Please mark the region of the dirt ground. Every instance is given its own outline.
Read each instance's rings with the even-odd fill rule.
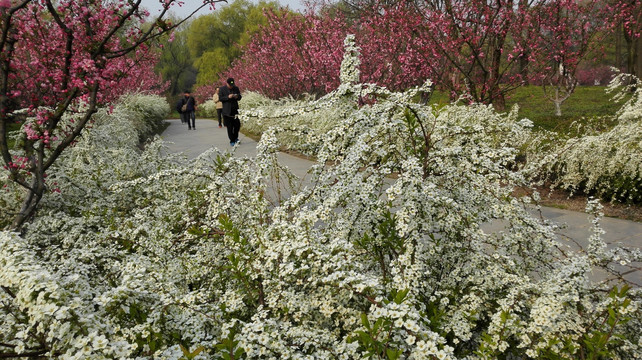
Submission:
[[[587,196],[581,195],[575,195],[569,198],[569,193],[561,190],[552,190],[547,187],[541,187],[537,189],[541,197],[541,205],[580,212],[584,212],[587,202]],[[642,205],[629,205],[617,203],[602,202],[604,216],[642,222]],[[524,194],[526,190],[520,190],[515,194]]]

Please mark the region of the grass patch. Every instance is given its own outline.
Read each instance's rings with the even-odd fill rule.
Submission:
[[[430,95],[430,99],[429,104],[434,105],[438,105],[436,106],[440,107],[444,106],[450,103],[450,99],[447,93],[443,91],[436,90]]]
[[[614,115],[621,106],[621,103],[616,103],[611,100],[612,95],[605,93],[605,86],[585,86],[577,87],[575,91],[561,106],[562,116],[555,116],[554,104],[545,97],[542,88],[538,86],[528,86],[517,89],[506,101],[508,109],[517,103],[520,108],[519,113],[520,117],[529,119],[534,122],[536,128],[564,133],[573,133],[572,124],[576,121],[587,125],[593,118],[610,116]],[[607,128],[613,125],[607,123],[602,125]]]
[[[21,125],[20,123],[11,123],[11,122],[7,124],[7,128],[6,129],[8,134],[14,131],[18,131],[20,129]],[[7,139],[8,148],[11,149],[15,146],[15,141],[12,137],[8,136]]]
[[[519,118],[529,118],[534,124],[536,129],[553,131],[564,134],[573,135],[576,131],[576,127],[572,124],[579,123],[607,130],[616,125],[609,119],[595,119],[598,118],[612,116],[621,107],[621,103],[616,103],[611,100],[612,95],[605,92],[606,86],[578,86],[575,91],[562,105],[562,116],[555,116],[554,104],[545,97],[543,90],[540,86],[531,85],[519,88],[509,94],[506,100],[506,108],[507,112],[515,104],[519,104]],[[430,104],[445,105],[450,101],[446,92],[436,91],[431,95]]]

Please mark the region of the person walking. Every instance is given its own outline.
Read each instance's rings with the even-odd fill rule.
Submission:
[[[188,130],[195,130],[195,117],[196,103],[195,99],[191,95],[190,90],[185,90],[184,95],[179,103],[180,107],[180,111],[181,117],[182,122],[186,122],[188,125]]]
[[[241,124],[238,118],[238,101],[240,101],[242,97],[239,88],[236,86],[233,78],[228,78],[226,82],[226,86],[219,88],[219,99],[223,105],[222,112],[224,123],[227,128],[228,136],[230,141],[230,145],[233,146],[239,144],[238,134],[239,134]]]
[[[223,105],[219,98],[219,94],[220,90],[221,89],[217,88],[216,91],[213,96],[213,101],[215,102],[216,112],[217,112],[218,126],[220,128],[222,128],[222,111]]]
[[[182,109],[183,103],[183,97],[181,97],[176,104],[176,110],[178,113],[180,117],[181,123],[185,124],[185,120],[184,118]]]

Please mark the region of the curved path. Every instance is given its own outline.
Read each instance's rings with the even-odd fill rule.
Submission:
[[[173,142],[169,145],[171,152],[184,152],[190,160],[212,147],[216,147],[224,151],[232,151],[225,127],[219,129],[216,121],[207,119],[196,119],[196,130],[189,131],[186,126],[177,119],[167,121],[171,124],[162,134],[162,138],[166,141]],[[587,214],[560,209],[543,207],[542,214],[547,219],[566,226],[560,232],[560,236],[578,241],[589,238],[591,224]],[[612,218],[604,218],[601,222],[602,228],[607,232],[603,236],[611,244],[621,243],[626,246],[642,248],[642,223]],[[279,157],[280,161],[291,169],[300,179],[305,177],[308,169],[312,163],[307,160],[281,153]],[[234,149],[235,154],[252,156],[256,155],[256,142],[250,138],[240,134],[240,144]],[[642,287],[642,267],[635,270],[630,270],[624,278]],[[487,230],[491,231],[500,229],[502,224],[490,224]],[[596,278],[603,278],[604,275],[596,274]],[[565,241],[566,245],[574,242]],[[637,264],[639,268],[642,264]]]
[[[216,120],[204,119],[196,119],[196,130],[188,130],[186,124],[182,124],[179,119],[168,120],[169,126],[160,136],[166,141],[173,143],[168,145],[171,151],[185,153],[189,159],[193,159],[213,146],[224,151],[232,151],[225,127],[219,128]],[[304,178],[311,164],[310,161],[286,154],[282,153],[279,156],[279,160],[286,165],[298,176]],[[235,154],[253,156],[257,153],[256,148],[257,142],[246,136],[241,133],[239,135],[240,144],[234,149]]]

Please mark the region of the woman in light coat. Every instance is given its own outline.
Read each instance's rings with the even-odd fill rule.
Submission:
[[[217,88],[217,89],[213,96],[213,100],[216,104],[216,108],[218,123],[219,128],[222,128],[222,113],[223,105],[221,101],[219,99],[219,88]]]

